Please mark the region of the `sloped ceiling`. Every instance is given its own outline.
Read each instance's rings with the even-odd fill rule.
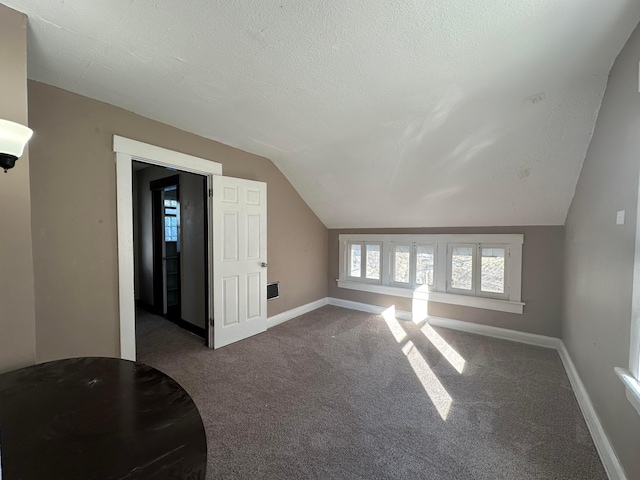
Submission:
[[[100,0],[2,0],[6,5],[29,15],[29,78],[85,95],[272,159],[328,228],[563,224],[585,156],[612,63],[640,19],[640,2],[633,0],[193,0],[182,1]]]

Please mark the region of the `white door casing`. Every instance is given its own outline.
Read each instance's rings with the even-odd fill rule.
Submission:
[[[265,331],[267,327],[266,287],[267,279],[267,232],[266,183],[224,176],[212,176],[213,196],[212,200],[213,218],[212,232],[213,248],[213,292],[214,322],[208,326],[209,345],[218,348]]]
[[[222,175],[222,165],[219,163],[114,135],[113,140],[113,149],[116,154],[116,186],[118,253],[118,285],[120,332],[120,358],[136,361],[135,326],[134,271],[133,220],[132,173],[132,161],[137,160],[154,165],[177,169],[207,177],[207,188],[212,188],[212,179]],[[208,208],[209,228],[208,263],[207,270],[209,285],[213,285],[213,273],[212,264],[213,250],[211,242],[212,206],[211,198],[209,198]],[[212,317],[212,296],[210,287],[208,319]]]

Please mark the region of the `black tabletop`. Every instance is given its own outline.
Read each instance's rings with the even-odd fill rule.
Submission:
[[[204,480],[206,467],[206,438],[203,423],[195,405],[187,393],[168,376],[146,365],[112,358],[76,358],[45,363],[0,375],[0,452],[2,480],[52,480],[171,479]]]

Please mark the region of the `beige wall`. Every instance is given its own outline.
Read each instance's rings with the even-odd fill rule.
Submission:
[[[640,28],[637,27],[612,68],[594,132],[565,224],[564,308],[562,326],[562,337],[590,396],[604,428],[612,443],[629,479],[640,479],[640,417],[627,400],[622,383],[614,372],[614,367],[628,367],[632,296],[632,285],[640,161],[640,94],[638,90],[638,62],[640,58]],[[626,209],[626,225],[615,226],[616,211]]]
[[[0,373],[35,363],[35,323],[30,190],[29,155],[26,150],[24,155],[16,162],[16,166],[6,174],[0,171],[0,357]],[[0,4],[0,118],[27,125],[26,25],[27,17]]]
[[[562,289],[562,250],[563,226],[528,226],[526,227],[497,227],[398,229],[354,230],[329,230],[329,279],[328,290],[331,297],[382,306],[395,305],[397,309],[411,311],[411,299],[338,288],[336,281],[339,273],[339,234],[348,233],[448,233],[452,234],[471,233],[515,233],[524,235],[523,255],[522,300],[526,304],[522,315],[434,302],[429,302],[429,311],[431,315],[555,337],[560,337],[560,314]]]
[[[37,361],[80,355],[119,356],[119,330],[117,285],[116,198],[115,163],[111,137],[115,134],[222,163],[224,175],[263,181],[268,184],[268,281],[280,281],[281,297],[268,303],[269,317],[327,296],[327,230],[271,161],[148,119],[116,107],[36,82],[29,82],[29,112],[33,128],[38,131],[31,148],[32,205],[34,236],[33,246],[36,283]]]

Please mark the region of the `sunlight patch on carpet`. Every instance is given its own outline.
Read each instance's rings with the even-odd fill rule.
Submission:
[[[421,354],[414,345],[412,341],[408,341],[401,349],[407,358],[416,375],[430,399],[436,408],[441,418],[446,421],[452,404],[453,400]]]
[[[458,373],[462,374],[464,370],[466,363],[465,359],[434,330],[429,324],[425,324],[421,329],[421,331],[438,350],[441,354],[451,365]]]
[[[389,329],[398,343],[404,342],[407,338],[407,334],[399,323],[395,316],[395,306],[392,306],[383,311],[382,316],[386,323]]]

